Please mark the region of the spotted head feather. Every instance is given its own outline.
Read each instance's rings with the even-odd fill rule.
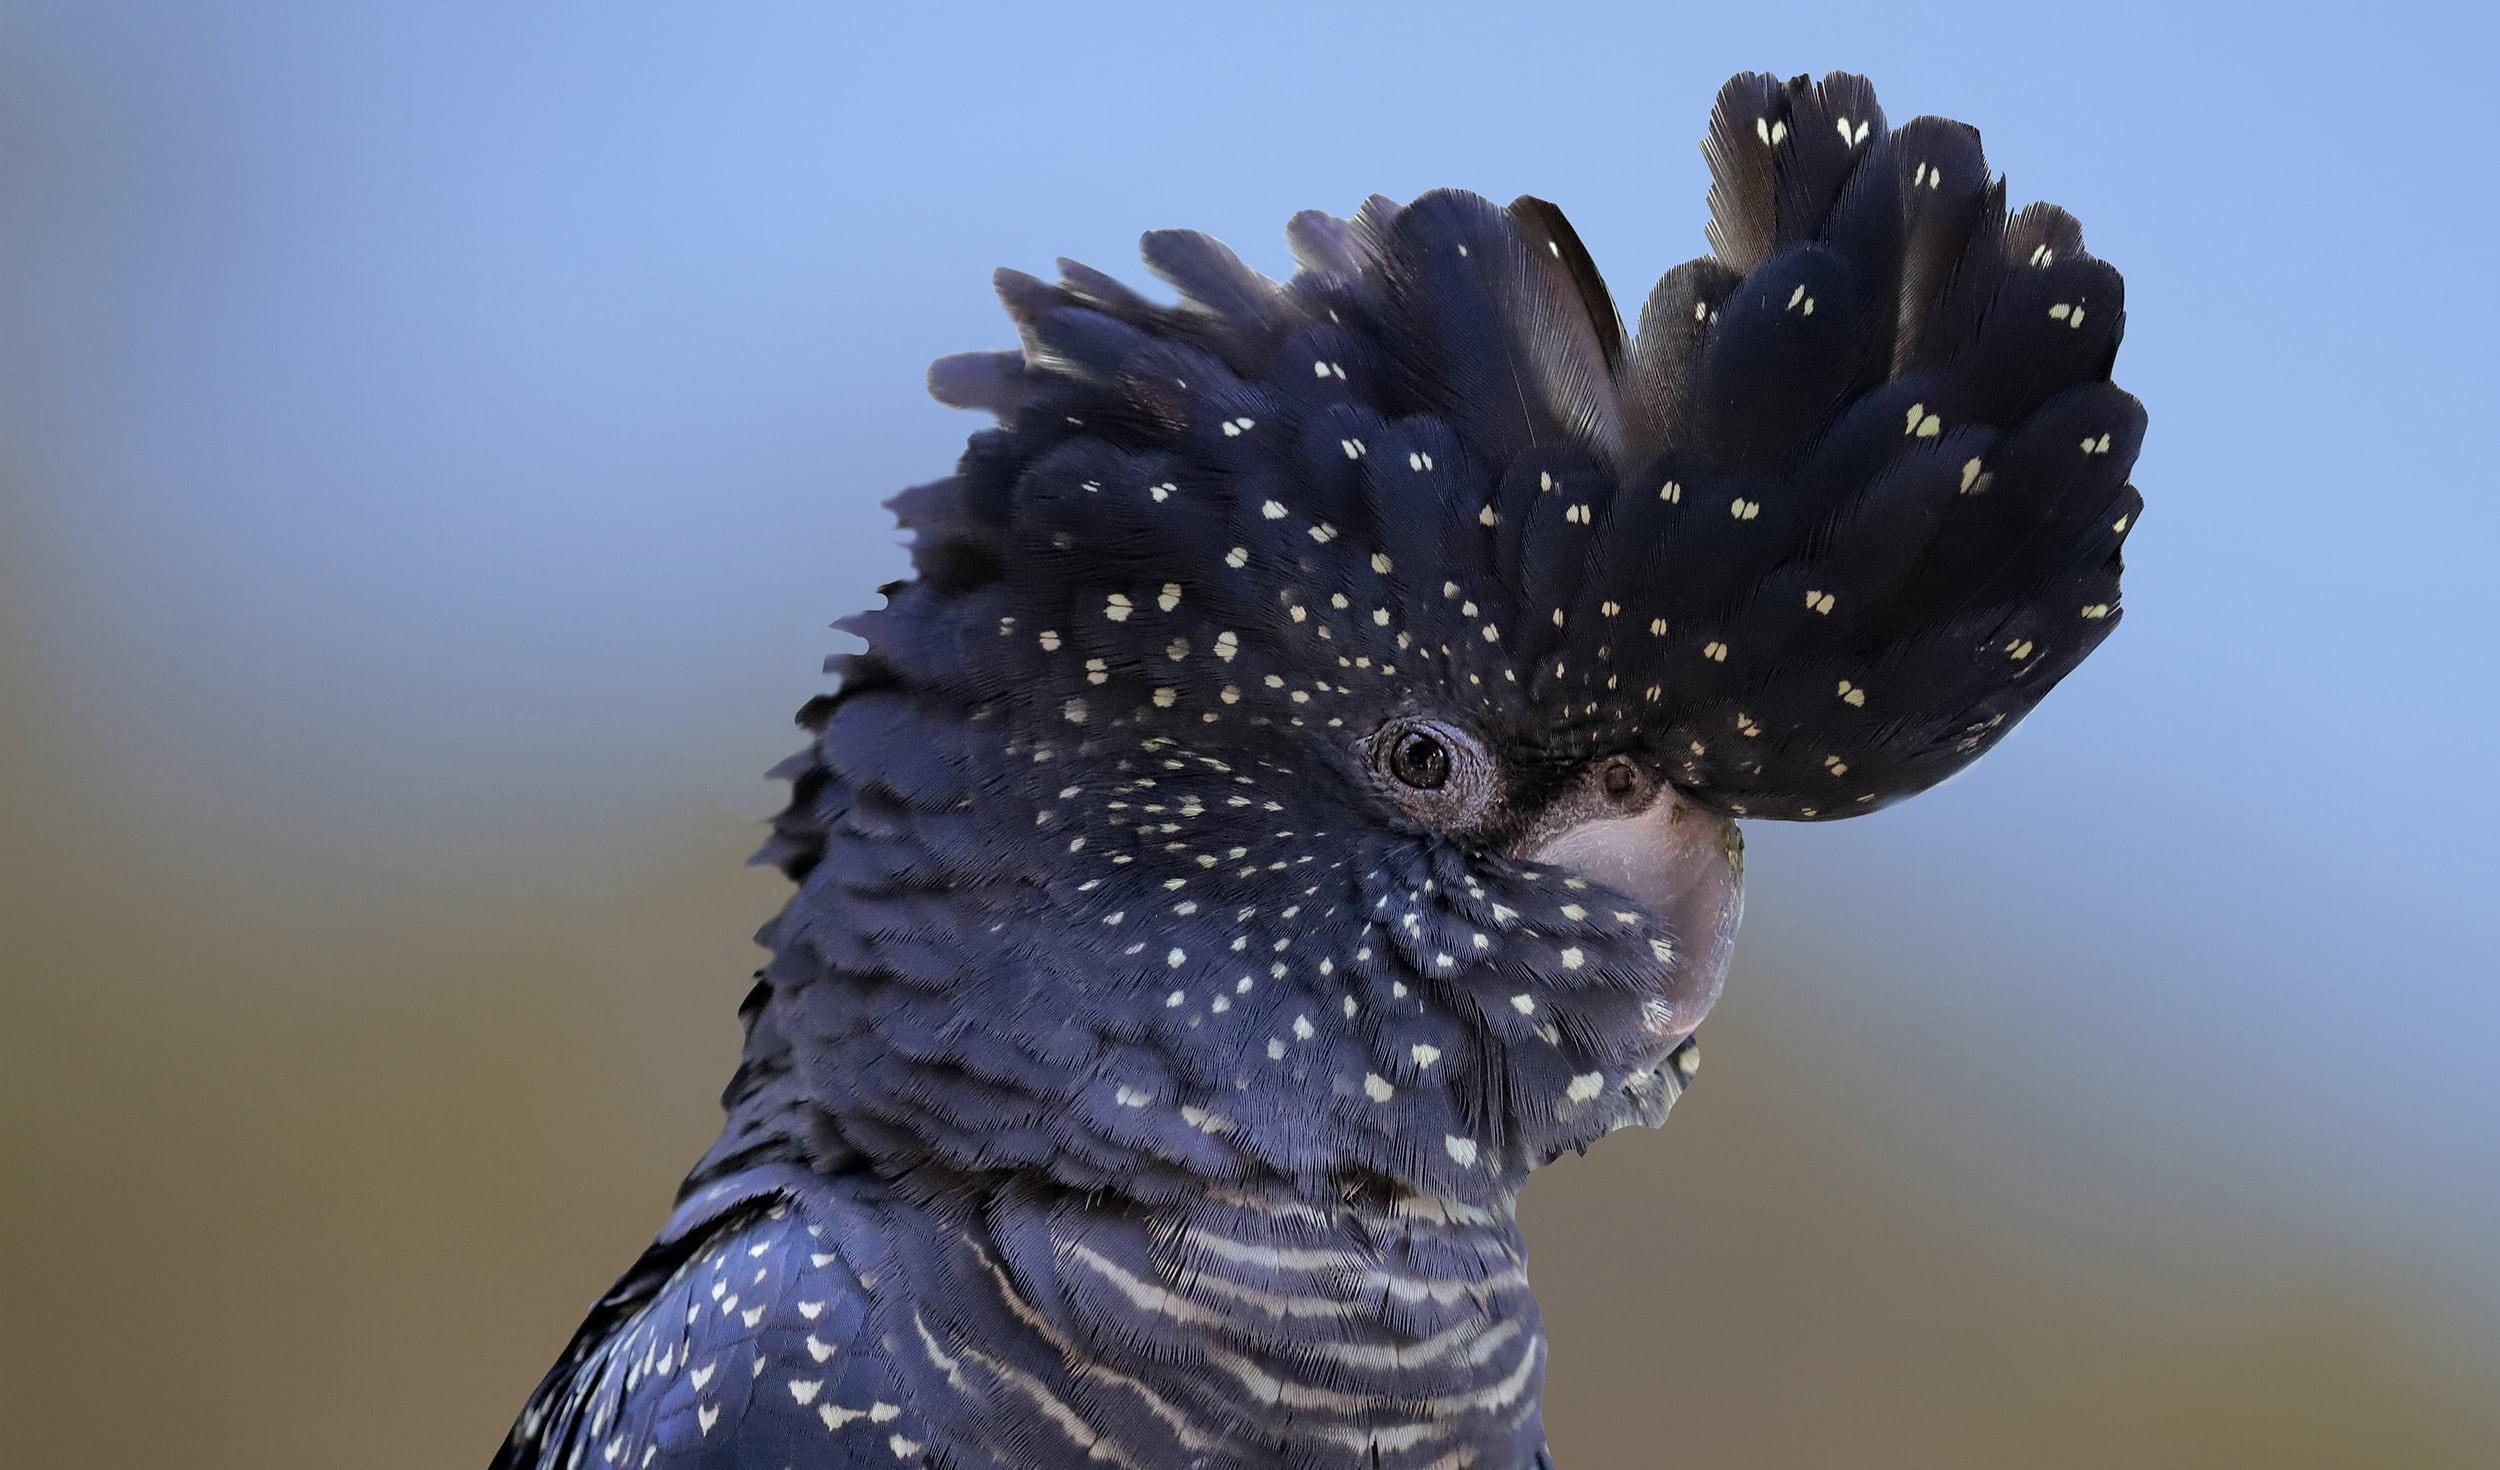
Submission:
[[[1619,759],[1717,814],[1818,820],[1863,812],[1943,780],[1997,740],[2114,628],[2142,411],[2107,378],[2124,319],[2120,283],[2059,210],[2007,211],[1970,128],[1925,118],[1893,131],[1861,78],[1735,79],[1710,124],[1712,255],[1667,273],[1627,341],[1601,277],[1557,208],[1446,191],[1291,223],[1297,274],[1271,282],[1204,235],[1161,230],[1143,248],[1176,306],[1064,261],[1059,281],[999,273],[1020,349],[941,360],[929,380],[941,401],[994,414],[949,478],[897,498],[917,574],[848,626],[867,642],[805,719],[815,735],[767,853],[804,885],[768,932],[771,1029],[822,1132],[931,1184],[1007,1170],[1150,1197],[1258,1177],[1329,1189],[1362,1177],[1466,1200],[1622,1122],[1659,1117],[1681,1086],[1716,940],[1652,905],[1385,802],[1374,778],[1380,732],[1419,719],[1480,741],[1524,823],[1594,763]]]

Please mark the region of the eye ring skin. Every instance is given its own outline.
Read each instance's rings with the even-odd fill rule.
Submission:
[[[1465,835],[1478,827],[1499,807],[1504,785],[1497,760],[1478,737],[1451,722],[1420,716],[1401,716],[1390,719],[1370,735],[1356,741],[1357,754],[1381,793],[1413,819],[1446,835]],[[1439,743],[1446,765],[1446,774],[1437,786],[1418,786],[1401,777],[1392,767],[1403,744],[1418,734]]]

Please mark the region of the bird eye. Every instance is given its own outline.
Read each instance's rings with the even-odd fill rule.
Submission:
[[[1392,775],[1407,786],[1421,790],[1438,790],[1446,785],[1450,772],[1450,761],[1447,746],[1426,730],[1412,729],[1399,736],[1391,753],[1389,762]]]
[[[1386,724],[1361,744],[1364,757],[1385,795],[1415,818],[1443,831],[1462,831],[1475,827],[1492,807],[1500,787],[1495,761],[1476,737],[1453,725],[1432,720],[1405,717]]]

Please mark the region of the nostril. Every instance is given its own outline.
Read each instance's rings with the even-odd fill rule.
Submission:
[[[1607,761],[1601,769],[1599,777],[1601,788],[1607,797],[1622,805],[1633,805],[1646,795],[1648,783],[1636,764],[1627,757],[1618,756]]]

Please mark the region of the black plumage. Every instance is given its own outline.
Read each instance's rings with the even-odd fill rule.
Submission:
[[[2114,628],[2142,410],[2107,380],[2124,319],[2120,281],[2054,208],[2008,213],[1970,128],[1928,118],[1891,131],[1863,79],[1821,81],[1732,80],[1710,121],[1712,256],[1668,273],[1627,340],[1607,288],[1559,209],[1448,192],[1291,222],[1298,274],[1272,283],[1206,236],[1156,231],[1143,250],[1176,307],[1066,261],[1059,282],[999,273],[1021,348],[937,363],[934,394],[996,415],[948,478],[897,497],[916,572],[847,626],[867,642],[801,719],[813,736],[763,854],[800,885],[772,925],[723,1138],[689,1178],[676,1221],[598,1309],[517,1425],[498,1465],[1523,1465],[1543,1462],[1535,1405],[1544,1356],[1510,1211],[1525,1172],[1629,1122],[1657,1123],[1685,1085],[1735,921],[1733,817],[1855,815],[1943,780],[1997,741]],[[1682,845],[1666,866],[1588,867],[1575,836],[1642,820]],[[1427,780],[1400,789],[1383,752],[1416,738]]]

